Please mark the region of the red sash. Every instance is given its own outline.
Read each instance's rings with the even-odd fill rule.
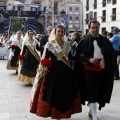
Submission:
[[[97,58],[98,62],[92,66],[86,65],[84,65],[84,69],[87,70],[98,71],[102,71],[104,69],[100,67],[100,63],[102,59],[98,59]]]

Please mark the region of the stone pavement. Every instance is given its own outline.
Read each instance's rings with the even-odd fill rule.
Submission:
[[[17,81],[17,75],[16,75],[14,70],[6,70],[6,66],[7,60],[0,60],[0,120],[52,120],[49,118],[42,118],[38,117],[35,115],[30,113],[29,110],[30,96],[31,86],[28,84]],[[98,111],[98,116],[99,120],[120,120],[120,80],[116,80],[114,83],[114,88],[112,96],[111,103],[106,105],[106,107],[101,110],[103,111]],[[73,115],[71,119],[63,119],[66,120],[92,120],[88,117],[88,113],[89,109],[87,106],[83,106],[83,112],[78,114]]]

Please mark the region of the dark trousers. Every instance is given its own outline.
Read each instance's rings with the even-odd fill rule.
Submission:
[[[104,77],[104,71],[100,72],[90,71],[85,71],[85,79],[87,87],[88,98],[88,102],[91,103],[97,102],[101,102],[102,97],[104,88],[104,80],[105,82]]]
[[[117,58],[119,54],[118,52],[115,52],[114,57],[114,76],[118,78],[119,78],[119,67],[117,63]]]

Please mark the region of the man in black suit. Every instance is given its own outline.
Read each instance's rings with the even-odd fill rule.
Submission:
[[[42,38],[40,42],[40,48],[41,56],[42,56],[45,44],[49,41],[48,40],[49,36],[52,30],[52,26],[48,26],[46,30],[46,33]]]

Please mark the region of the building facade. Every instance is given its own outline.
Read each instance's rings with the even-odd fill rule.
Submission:
[[[45,0],[42,5],[43,7],[41,8],[47,10],[44,12],[43,13],[40,17],[40,22],[44,21],[43,22],[43,23],[45,26],[45,27],[49,25],[53,25],[52,24],[54,21],[54,26],[58,25],[56,24],[61,24],[62,21],[62,24],[67,24],[67,33],[75,31],[80,31],[80,33],[83,29],[83,25],[82,12],[82,5],[81,0]],[[54,1],[54,19],[53,21],[52,15],[52,11],[53,7],[51,10],[51,1]]]
[[[67,4],[66,5],[66,12],[69,16],[69,20],[68,18],[69,24],[69,31],[70,33],[74,31],[77,31],[82,32],[83,28],[83,24],[81,23],[83,23],[82,12],[82,5],[81,1],[77,0],[70,0],[72,1],[68,0]]]
[[[82,0],[83,6],[83,18],[84,34],[87,34],[88,32],[88,22],[93,19],[98,20],[100,23],[100,33],[103,33],[105,31],[111,32],[112,28],[116,26],[120,28],[120,8],[119,10],[120,6],[120,0]]]
[[[55,26],[58,24],[67,24],[67,32],[80,31],[80,32],[83,31],[82,10],[82,4],[80,0],[18,0],[20,1],[14,0],[0,0],[0,4],[1,13],[2,13],[6,16],[4,17],[14,16],[31,17],[33,17],[38,18],[38,22],[40,27],[41,27],[41,31],[44,31],[44,27],[45,28],[50,25]],[[19,2],[23,3],[23,5],[21,4],[19,4]],[[34,3],[37,6],[33,6]],[[4,7],[3,9],[3,5],[4,3]]]

